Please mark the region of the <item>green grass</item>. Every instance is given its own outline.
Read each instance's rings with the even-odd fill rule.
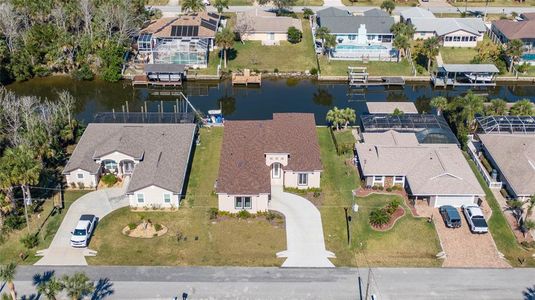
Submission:
[[[334,131],[334,134],[338,144],[345,144],[350,143],[354,144],[356,142],[355,138],[352,133],[351,129],[346,129],[348,130],[342,130]]]
[[[20,230],[11,232],[4,243],[0,245],[0,265],[5,264],[11,261],[17,261],[18,264],[32,264],[41,258],[35,255],[37,250],[48,248],[64,217],[71,204],[77,199],[89,191],[66,191],[64,194],[64,202],[65,206],[61,214],[57,214],[51,215],[48,219],[46,218],[51,212],[53,208],[53,204],[52,200],[45,201],[40,212],[41,217],[39,220],[36,214],[31,215],[30,222],[30,227],[34,233],[37,228],[42,228],[39,233],[40,241],[38,246],[28,252],[28,256],[24,261],[20,261],[19,257],[19,253],[26,251],[20,240],[24,236],[28,233],[26,227]]]
[[[520,7],[534,6],[535,4],[535,0],[527,0],[523,2],[512,0],[493,0],[495,1],[490,1],[488,2],[488,6],[497,6],[501,7],[502,6],[507,7],[511,6],[511,7],[515,6]],[[465,4],[465,1],[460,0],[452,3],[452,5],[453,5],[462,9],[463,8],[467,5],[469,7],[483,7],[487,4],[485,0],[480,0],[476,1],[472,0],[466,2]]]
[[[486,184],[482,176],[477,169],[474,162],[468,158],[465,152],[465,157],[477,178],[481,186],[485,192],[486,199],[492,211],[492,216],[488,221],[489,229],[498,249],[506,258],[512,266],[517,267],[524,266],[535,267],[535,260],[532,259],[532,254],[535,254],[535,250],[528,251],[521,247],[518,243],[503,213],[499,204],[491,191]],[[519,260],[525,259],[525,264],[521,265]]]
[[[330,60],[324,56],[319,56],[320,74],[324,76],[347,76],[347,70],[348,66],[359,67],[367,67],[367,72],[372,76],[411,76],[412,72],[410,64],[406,59],[399,62],[380,62],[372,61],[365,63],[358,61],[352,61]]]
[[[348,246],[344,211],[343,207],[350,207],[353,203],[351,191],[359,185],[360,180],[354,167],[345,163],[351,156],[337,156],[330,135],[327,128],[319,128],[318,132],[324,171],[322,175],[322,187],[323,201],[320,207],[327,249],[334,252],[337,258],[332,261],[338,266],[366,266],[368,263],[373,266],[404,266],[419,267],[440,266],[441,262],[435,258],[436,253],[441,252],[437,235],[433,223],[428,223],[425,219],[412,217],[407,207],[405,216],[398,220],[392,229],[386,232],[379,232],[372,229],[368,222],[371,209],[382,207],[399,196],[383,195],[373,195],[363,198],[357,198],[356,201],[359,206],[359,212],[351,213],[352,217],[350,228],[352,236],[352,243]]]
[[[441,47],[440,51],[444,64],[469,64],[474,57],[479,52],[474,48],[463,48]]]
[[[208,208],[217,206],[217,198],[213,192],[218,170],[223,128],[203,129],[201,131],[201,145],[196,146],[192,169],[189,179],[186,197],[181,208],[175,211],[164,212],[160,211],[138,212],[125,208],[115,211],[101,221],[89,246],[99,252],[97,256],[88,258],[89,263],[95,265],[204,265],[279,266],[283,261],[275,257],[276,253],[286,248],[284,223],[271,224],[262,218],[242,220],[229,217],[215,222],[209,219]],[[165,236],[149,239],[135,239],[123,235],[121,231],[128,223],[140,221],[141,216],[168,227],[169,231]],[[177,241],[178,232],[188,239]]]

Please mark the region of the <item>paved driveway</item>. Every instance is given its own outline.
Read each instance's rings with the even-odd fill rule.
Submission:
[[[455,229],[447,228],[444,223],[437,207],[434,212],[434,220],[436,229],[442,245],[443,249],[446,254],[446,258],[443,264],[444,267],[464,267],[468,268],[472,267],[481,268],[507,268],[511,266],[503,259],[500,256],[490,233],[484,234],[472,234],[469,229],[465,217],[459,208],[462,220],[462,227]],[[486,216],[488,220],[488,214]]]
[[[272,187],[272,198],[270,204],[270,209],[281,212],[285,217],[287,244],[287,250],[277,253],[277,257],[285,257],[287,258],[281,267],[335,267],[328,258],[333,258],[336,256],[331,252],[326,250],[325,245],[321,217],[319,210],[308,200],[304,198],[294,194],[283,192],[282,187]]]
[[[106,215],[114,210],[128,205],[128,199],[122,196],[125,194],[122,188],[111,188],[109,189],[104,189],[88,193],[78,199],[71,205],[64,218],[49,248],[44,250],[38,251],[38,255],[43,256],[35,265],[88,265],[84,256],[95,255],[96,252],[86,248],[74,248],[70,246],[71,231],[75,228],[81,214],[92,214],[101,219]]]

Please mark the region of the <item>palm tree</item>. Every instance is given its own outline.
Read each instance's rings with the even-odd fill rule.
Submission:
[[[437,110],[437,115],[441,115],[442,111],[446,110],[448,106],[448,102],[447,98],[440,96],[436,96],[438,97],[434,97],[429,104]]]
[[[507,102],[502,99],[492,99],[490,103],[490,105],[485,108],[485,115],[490,116],[502,116],[506,114],[507,112]]]
[[[397,35],[394,40],[393,42],[393,46],[398,49],[400,50],[400,55],[401,57],[405,57],[406,49],[410,47],[409,39],[404,35]]]
[[[224,9],[228,9],[229,1],[230,0],[216,0],[214,4],[214,6],[217,10],[219,14],[223,13]]]
[[[224,61],[224,67],[227,68],[227,55],[228,49],[232,48],[234,44],[234,40],[235,36],[233,32],[228,27],[217,33],[215,37],[215,42],[217,46],[222,48],[223,49]]]
[[[62,282],[56,278],[55,277],[51,277],[50,279],[40,282],[37,284],[36,289],[39,294],[45,295],[48,299],[52,300],[56,300],[56,296],[64,289],[64,286]]]
[[[81,272],[77,272],[77,273],[70,277],[66,275],[62,278],[62,282],[65,290],[68,296],[72,299],[77,300],[89,294],[94,291],[94,286],[93,282],[89,279],[85,273]]]
[[[356,113],[354,109],[348,108],[346,108],[342,110],[342,114],[344,121],[344,129],[348,129],[347,128],[350,122],[355,122],[356,118]]]
[[[522,54],[524,45],[522,41],[520,40],[512,40],[507,43],[505,52],[511,59],[510,65],[509,68],[509,72],[511,72],[515,62],[517,61]]]
[[[469,91],[462,99],[462,115],[466,122],[467,126],[470,130],[474,128],[473,127],[475,119],[475,115],[483,112],[484,108],[484,101],[482,97],[476,95]]]
[[[528,204],[527,209],[526,215],[529,217],[533,214],[533,210],[535,207],[535,194],[531,196],[527,203]]]
[[[438,38],[436,37],[432,37],[426,40],[425,40],[423,44],[423,48],[424,52],[427,57],[427,69],[429,73],[430,71],[431,63],[434,58],[438,55],[440,43]]]
[[[186,13],[193,13],[203,11],[207,8],[202,0],[183,0],[182,3],[181,10]]]
[[[335,35],[329,34],[328,34],[325,39],[324,43],[324,47],[329,50],[327,51],[330,53],[331,50],[335,48],[337,44],[336,37]],[[328,57],[330,58],[330,54]]]
[[[10,293],[13,300],[16,300],[16,292],[14,282],[13,282],[15,278],[17,265],[14,261],[0,268],[0,280],[6,282]]]
[[[342,111],[335,106],[335,107],[327,112],[326,119],[329,123],[331,123],[333,127],[336,127],[336,130],[339,130],[341,125],[345,122]]]
[[[406,36],[407,38],[412,39],[415,32],[415,29],[414,25],[401,22],[397,23],[396,23],[391,27],[391,31],[395,36],[402,35]]]
[[[316,38],[317,38],[321,39],[322,43],[323,44],[327,36],[328,35],[330,34],[330,30],[326,27],[319,27],[318,29],[317,27],[315,34]]]
[[[524,231],[523,233],[525,238],[526,236],[526,234],[532,230],[534,230],[535,228],[535,222],[532,220],[525,220],[523,224]]]
[[[526,99],[522,99],[514,103],[510,110],[510,115],[521,116],[530,116],[534,114],[534,111],[533,104],[530,100]]]
[[[381,3],[380,8],[386,11],[391,15],[393,11],[395,8],[395,3],[391,0],[386,0]]]

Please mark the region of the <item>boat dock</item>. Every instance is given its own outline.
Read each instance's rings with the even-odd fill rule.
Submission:
[[[495,65],[491,64],[444,64],[437,69],[431,76],[431,80],[435,88],[436,87],[442,87],[447,88],[448,86],[455,87],[459,86],[480,87],[492,87],[496,86],[496,78],[499,73],[499,71]]]
[[[185,65],[173,64],[144,64],[144,74],[134,76],[132,83],[133,86],[160,86],[164,87],[173,86],[181,86],[185,72]]]
[[[241,74],[237,73],[237,74],[233,73],[232,76],[232,85],[243,85],[247,86],[250,84],[260,85],[261,87],[261,74],[257,74],[253,73],[248,69],[244,69],[243,73]]]
[[[135,86],[157,86],[166,87],[173,86],[171,87],[181,86],[182,84],[182,80],[164,81],[157,81],[149,80],[149,78],[145,75],[135,75],[132,81],[132,85]]]
[[[348,83],[350,87],[355,87],[378,86],[401,86],[405,85],[405,81],[403,77],[399,76],[386,76],[377,78],[375,77],[370,77],[366,67],[348,67]]]

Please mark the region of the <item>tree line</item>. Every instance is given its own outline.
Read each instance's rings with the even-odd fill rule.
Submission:
[[[90,80],[96,74],[109,81],[118,81],[121,77],[123,55],[130,45],[132,38],[146,20],[150,18],[150,13],[144,8],[144,0],[82,0],[78,1],[60,0],[2,0],[0,4],[0,82],[5,82],[25,80],[38,76],[46,76],[50,74],[69,74],[79,79]]]

